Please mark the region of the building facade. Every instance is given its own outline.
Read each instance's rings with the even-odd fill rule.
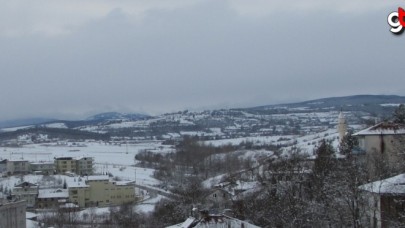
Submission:
[[[50,175],[55,173],[55,163],[53,162],[31,162],[30,165],[30,169],[32,173],[47,175]]]
[[[64,173],[69,172],[76,173],[76,160],[72,157],[56,157],[54,161],[55,165],[55,169],[57,173]]]
[[[365,214],[364,218],[365,224],[369,224],[372,227],[380,228],[383,227],[402,227],[401,225],[405,224],[405,174],[401,174],[396,176],[366,184],[359,187],[363,192],[364,196],[368,199],[368,203],[364,207]]]
[[[93,174],[93,167],[94,159],[91,157],[80,157],[76,158],[72,157],[59,157],[55,158],[55,169],[57,173],[66,173],[68,172],[75,173],[78,175],[89,175]]]
[[[0,227],[9,228],[26,228],[26,205],[25,201],[9,202],[0,200]]]
[[[36,202],[36,198],[38,197],[39,186],[35,184],[27,182],[22,182],[14,187],[12,193],[12,198],[14,199],[21,200],[25,200],[27,208],[31,208],[35,206]]]
[[[36,204],[36,207],[42,209],[40,208],[45,208],[49,209],[53,208],[54,209],[59,209],[61,206],[66,204],[69,198],[69,193],[67,189],[40,189],[39,192]]]
[[[78,157],[80,158],[76,158],[76,163],[77,167],[76,168],[76,173],[79,175],[92,175],[93,173],[93,167],[94,159],[91,157]]]
[[[8,175],[21,174],[25,174],[29,173],[30,169],[29,162],[26,160],[7,160],[7,171]]]
[[[354,134],[352,134],[358,138],[360,149],[366,152],[368,167],[371,178],[379,176],[379,172],[383,171],[383,167],[395,170],[400,170],[404,166],[403,157],[403,151],[405,148],[405,125],[394,123],[383,122]]]
[[[101,206],[109,206],[120,205],[126,203],[134,202],[136,199],[135,194],[135,190],[132,182],[125,182],[111,181],[108,176],[89,176],[85,178],[84,183],[75,183],[75,185],[69,186],[69,201],[76,204],[80,207]]]

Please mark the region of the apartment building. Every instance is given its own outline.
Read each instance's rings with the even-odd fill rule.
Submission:
[[[61,173],[70,172],[76,173],[76,165],[77,161],[72,157],[56,157],[54,161],[55,165],[55,169],[57,173]]]
[[[51,162],[31,162],[30,165],[30,169],[33,173],[38,174],[49,175],[54,173],[55,171],[55,163],[50,161]]]
[[[72,183],[68,186],[69,192],[69,201],[76,204],[80,207],[101,206],[107,206],[118,205],[126,203],[134,202],[136,198],[135,195],[135,189],[132,182],[126,181],[111,181],[108,176],[89,176],[84,178],[81,182]]]
[[[76,158],[72,157],[56,157],[55,160],[55,169],[57,173],[63,173],[70,172],[75,173],[79,175],[89,175],[93,174],[93,167],[94,159],[91,157],[80,157]]]
[[[38,192],[39,186],[35,184],[28,182],[23,182],[19,184],[18,184],[13,188],[12,193],[12,198],[14,199],[21,200],[25,200],[26,202],[27,208],[31,208],[35,206],[37,195],[38,197]]]
[[[7,160],[7,172],[9,175],[20,174],[25,174],[29,173],[30,169],[30,166],[28,161],[26,160]]]
[[[76,159],[76,173],[79,175],[92,175],[93,173],[93,167],[94,159],[91,157],[79,157],[77,158]]]

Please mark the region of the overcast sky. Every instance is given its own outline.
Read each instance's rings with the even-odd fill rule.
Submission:
[[[361,0],[344,0],[334,1],[314,0],[132,0],[125,1],[83,0],[0,0],[0,120],[31,117],[79,118],[99,112],[112,111],[156,114],[186,109],[204,109],[254,106],[327,97],[360,94],[388,94],[405,95],[405,34],[396,37],[390,33],[387,18],[389,13],[404,5],[403,1]]]

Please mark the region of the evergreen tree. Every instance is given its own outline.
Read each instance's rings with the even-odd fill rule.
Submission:
[[[394,122],[397,123],[405,124],[405,106],[404,104],[400,104],[396,110],[395,110],[393,114]]]
[[[351,132],[349,132],[349,133],[345,135],[340,143],[339,148],[339,152],[342,154],[346,155],[350,155],[351,154],[354,147],[358,146],[358,140],[357,138],[353,136]]]
[[[322,177],[326,176],[330,171],[333,166],[335,156],[335,152],[331,144],[325,140],[322,140],[321,144],[319,146],[315,151],[316,157],[314,164],[313,172],[315,176]]]

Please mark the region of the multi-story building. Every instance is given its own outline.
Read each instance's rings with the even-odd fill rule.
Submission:
[[[21,200],[25,200],[26,202],[27,208],[30,208],[35,206],[36,199],[38,195],[38,192],[39,186],[35,184],[27,182],[23,182],[19,184],[18,184],[13,188],[12,195],[13,199]]]
[[[55,158],[55,168],[57,173],[63,173],[70,172],[75,173],[79,175],[91,175],[93,172],[93,165],[94,159],[91,157],[80,157],[76,158],[72,157],[59,157]]]
[[[66,204],[69,198],[69,193],[67,189],[40,189],[39,192],[36,204],[37,208],[50,208],[59,209],[61,206]]]
[[[39,174],[49,175],[54,173],[55,171],[55,163],[53,162],[31,162],[30,164],[30,168],[31,172]]]
[[[54,161],[55,163],[55,169],[57,173],[61,173],[70,172],[76,173],[76,163],[77,161],[72,157],[56,157]]]
[[[69,192],[69,201],[76,204],[80,207],[99,206],[105,206],[118,205],[126,203],[134,202],[136,198],[135,195],[135,189],[132,182],[115,181],[111,181],[108,176],[90,176],[83,178],[83,182],[75,182],[73,185],[72,183],[68,186]]]
[[[5,201],[0,199],[0,227],[9,228],[25,228],[26,226],[26,202],[24,201],[11,202]]]
[[[394,170],[400,170],[404,167],[403,158],[403,154],[405,138],[405,125],[395,123],[383,122],[376,125],[366,129],[358,132],[353,135],[359,139],[359,147],[365,152],[368,162],[369,173],[372,178],[379,177],[379,172],[383,171],[382,167],[387,167]]]
[[[91,157],[78,157],[80,158],[76,158],[76,173],[79,175],[92,175],[93,173],[93,165],[94,159]]]
[[[7,160],[7,172],[9,175],[20,174],[25,174],[29,173],[30,169],[29,162],[26,160]]]
[[[4,160],[0,160],[0,177],[3,176],[7,175],[7,161],[5,158]]]

